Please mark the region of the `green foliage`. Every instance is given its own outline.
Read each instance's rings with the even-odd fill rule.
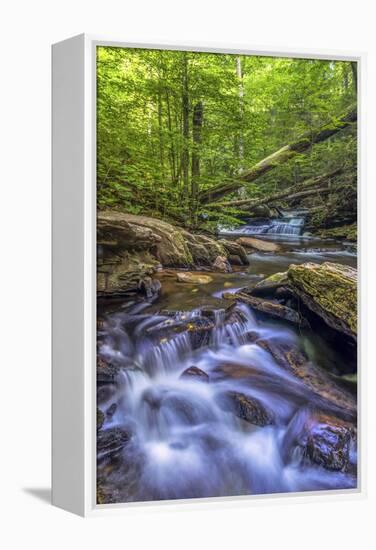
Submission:
[[[171,51],[97,47],[97,191],[99,208],[116,208],[133,213],[142,213],[176,220],[188,226],[203,225],[212,229],[218,224],[239,224],[235,209],[222,210],[216,214],[199,205],[197,198],[199,191],[236,179],[242,170],[250,167],[300,134],[336,118],[355,98],[351,65],[347,62]],[[341,132],[337,137],[312,147],[308,154],[298,156],[275,169],[241,191],[242,198],[262,196],[343,164],[356,163],[356,137],[352,129]],[[203,108],[201,125],[194,121],[194,110],[201,101]]]

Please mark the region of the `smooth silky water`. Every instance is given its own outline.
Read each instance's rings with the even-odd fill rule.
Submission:
[[[214,280],[205,286],[177,283],[173,273],[161,274],[162,292],[156,303],[108,302],[97,305],[101,326],[98,333],[99,355],[122,368],[115,384],[98,388],[98,405],[104,413],[113,403],[117,405],[115,414],[105,420],[103,430],[120,427],[130,434],[130,439],[113,465],[108,463],[102,471],[102,483],[117,502],[322,490],[356,487],[355,475],[325,469],[307,462],[295,442],[297,434],[316,405],[317,397],[301,382],[279,366],[268,352],[250,341],[247,334],[251,331],[264,339],[297,344],[306,351],[310,359],[336,375],[346,360],[330,347],[320,335],[307,334],[282,322],[270,322],[257,318],[246,305],[237,305],[238,321],[232,324],[223,324],[224,310],[230,303],[221,298],[221,293],[254,284],[263,277],[285,269],[291,263],[334,261],[350,265],[356,265],[356,256],[337,244],[301,238],[295,242],[281,240],[282,252],[275,254],[257,253],[250,255],[250,267],[230,274],[210,274]],[[257,399],[274,417],[274,425],[260,427],[250,424],[224,409],[220,400],[229,392],[238,392]],[[199,315],[202,307],[215,308],[215,324],[210,333],[210,341],[203,347],[194,350],[187,331],[168,338],[164,337],[164,329],[178,321],[187,321]],[[207,373],[210,379],[209,383],[194,377],[181,377],[182,372],[193,365]],[[356,451],[352,449],[351,460],[356,464]],[[98,456],[99,464],[104,457]]]

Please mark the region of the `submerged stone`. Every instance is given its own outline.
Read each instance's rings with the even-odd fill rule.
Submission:
[[[197,273],[187,272],[179,272],[176,276],[178,282],[192,284],[207,284],[211,282],[213,280],[211,276]]]

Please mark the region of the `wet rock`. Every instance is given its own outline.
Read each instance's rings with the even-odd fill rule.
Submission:
[[[156,326],[150,328],[146,331],[148,335],[156,344],[163,345],[170,341],[177,336],[185,333],[188,335],[192,348],[196,349],[208,344],[210,339],[210,334],[215,325],[213,321],[208,317],[203,316],[187,317],[184,316],[177,319],[170,318]]]
[[[115,384],[107,383],[106,384],[102,384],[98,385],[97,390],[97,403],[98,405],[102,405],[109,401],[115,394],[117,390],[117,388]]]
[[[115,381],[121,367],[119,367],[106,360],[102,357],[98,356],[97,359],[97,383],[112,383]]]
[[[190,340],[192,348],[197,349],[204,346],[208,344],[210,340],[210,334],[215,325],[209,319],[201,317],[191,319],[186,326]]]
[[[195,379],[199,381],[205,382],[209,382],[209,378],[208,374],[199,368],[195,366],[192,366],[188,368],[181,374],[180,378],[185,379]]]
[[[105,416],[102,411],[98,408],[97,409],[97,430],[100,430],[104,424]]]
[[[234,265],[249,265],[249,260],[246,252],[244,248],[240,244],[235,241],[232,241],[224,239],[220,239],[218,242],[223,246],[227,253],[229,262]]]
[[[293,291],[309,309],[319,316],[332,328],[356,340],[357,336],[357,270],[351,267],[329,262],[323,264],[307,263],[299,265],[291,265],[288,270],[288,276],[289,284]]]
[[[301,326],[305,324],[305,321],[300,314],[300,313],[289,307],[280,304],[280,303],[269,300],[258,298],[245,293],[241,291],[234,293],[223,293],[222,296],[224,299],[240,301],[247,304],[253,309],[275,318],[283,319],[290,322]]]
[[[106,415],[108,418],[112,418],[112,417],[115,413],[117,409],[117,405],[116,403],[112,403],[107,409],[106,411]]]
[[[306,457],[313,462],[327,469],[333,470],[348,471],[350,459],[349,455],[351,442],[354,437],[354,429],[350,424],[343,422],[336,418],[322,415],[313,419],[308,425],[300,444]]]
[[[217,256],[212,266],[215,271],[218,271],[228,273],[232,271],[232,270],[231,266],[226,257],[227,256]]]
[[[98,458],[102,458],[106,456],[115,454],[122,450],[127,443],[130,439],[130,435],[128,431],[118,427],[100,431],[97,436],[97,448]]]
[[[260,369],[252,365],[247,365],[247,366],[240,364],[227,362],[219,365],[215,368],[215,372],[222,377],[236,379],[246,379],[252,377],[258,376],[263,373]]]
[[[149,276],[145,277],[144,277],[142,281],[140,281],[139,285],[139,289],[145,294],[146,298],[150,299],[154,297],[155,298],[157,297],[161,289],[161,283],[158,279],[154,279],[154,280]]]
[[[240,418],[252,424],[262,427],[268,425],[273,424],[274,420],[272,413],[266,409],[262,403],[257,399],[235,391],[229,391],[219,397],[219,404],[226,410],[233,413]]]
[[[266,252],[278,252],[282,248],[276,243],[251,237],[241,237],[236,240],[236,243],[248,249],[252,249],[257,251]]]
[[[177,280],[178,282],[192,284],[207,284],[211,282],[212,280],[212,276],[197,273],[187,272],[179,272],[176,274]]]

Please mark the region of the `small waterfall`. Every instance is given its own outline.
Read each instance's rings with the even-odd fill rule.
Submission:
[[[286,216],[286,217],[276,219],[272,219],[262,223],[256,221],[252,222],[251,220],[245,225],[234,228],[227,228],[221,227],[219,230],[220,235],[259,235],[263,234],[272,235],[281,235],[300,236],[303,231],[305,221],[304,217],[290,217]]]

